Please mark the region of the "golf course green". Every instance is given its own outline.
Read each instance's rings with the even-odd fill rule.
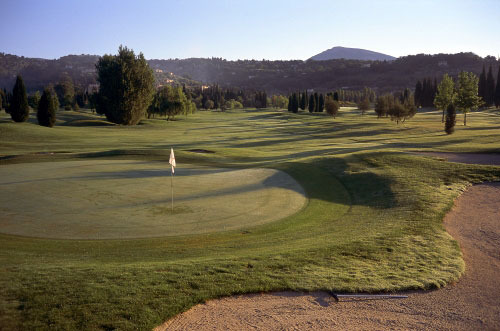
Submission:
[[[205,300],[234,294],[286,290],[331,290],[346,292],[380,292],[440,288],[458,279],[465,268],[459,247],[441,223],[456,197],[473,183],[500,180],[500,167],[457,163],[415,152],[455,152],[500,153],[500,112],[493,109],[468,113],[467,126],[457,125],[454,135],[445,135],[440,111],[420,110],[415,117],[401,124],[350,108],[342,108],[336,120],[324,114],[248,109],[219,112],[202,111],[173,121],[150,119],[131,127],[112,125],[90,111],[59,111],[55,128],[38,127],[34,115],[27,123],[13,123],[4,112],[0,117],[0,325],[9,330],[30,329],[149,329]],[[171,209],[169,158],[171,146],[176,154],[177,167],[174,182],[174,210]]]
[[[300,210],[306,201],[302,188],[286,173],[271,169],[229,169],[193,166],[179,164],[174,180],[166,163],[128,160],[89,160],[79,161],[28,163],[0,167],[0,184],[3,188],[0,194],[0,203],[4,216],[0,220],[1,233],[38,237],[70,239],[114,239],[171,236],[222,231],[257,225],[283,218]],[[172,204],[172,191],[176,195]]]

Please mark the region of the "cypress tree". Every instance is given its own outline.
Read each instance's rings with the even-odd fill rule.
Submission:
[[[299,102],[297,93],[293,93],[292,97],[293,109],[292,109],[294,113],[298,113],[299,106]]]
[[[292,99],[291,94],[288,98],[288,105],[287,109],[290,113],[292,110]]]
[[[479,78],[478,92],[478,96],[482,98],[482,100],[486,101],[486,78],[485,67],[483,64],[483,68]]]
[[[315,103],[315,107],[314,112],[318,112],[319,110],[319,97],[317,92],[315,92],[314,95]]]
[[[319,105],[318,109],[319,112],[323,112],[324,107],[325,103],[324,97],[323,94],[320,94],[319,99]]]
[[[333,97],[334,101],[338,102],[339,100],[339,95],[338,91],[336,91],[333,93]]]
[[[314,112],[316,107],[314,95],[312,93],[309,98],[309,102],[308,109],[310,113],[313,113]]]
[[[415,104],[417,107],[421,107],[422,105],[422,99],[421,101],[422,95],[422,84],[419,79],[416,84],[414,96],[414,100]]]
[[[455,106],[451,103],[450,103],[447,108],[446,112],[445,131],[447,134],[451,134],[454,132],[454,128],[456,121],[456,111]]]
[[[43,93],[38,105],[37,118],[39,125],[49,127],[53,127],[55,123],[56,119],[56,110],[55,106],[54,97],[51,92],[50,89],[46,88]]]
[[[306,108],[306,93],[301,93],[300,104],[300,108],[303,110],[307,109]]]
[[[490,64],[486,80],[486,84],[485,97],[486,106],[492,106],[494,103],[495,87],[495,83],[494,78],[492,72],[492,68]]]
[[[496,108],[499,108],[500,106],[500,67],[499,65],[497,77],[496,87],[494,95],[494,101]]]
[[[10,102],[9,111],[12,119],[16,122],[24,122],[28,119],[29,115],[29,107],[27,98],[26,89],[22,78],[19,74],[16,79],[16,82],[14,86],[12,94],[12,98]]]

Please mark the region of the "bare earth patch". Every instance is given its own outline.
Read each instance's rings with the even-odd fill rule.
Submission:
[[[414,329],[419,330],[499,330],[500,324],[500,183],[487,183],[471,187],[455,201],[455,205],[443,221],[447,230],[459,243],[463,252],[466,265],[466,272],[457,283],[435,291],[408,293],[409,298],[401,300],[356,300],[342,299],[337,304],[327,292],[304,293],[287,292],[245,295],[213,300],[197,306],[159,326],[156,330],[246,330],[250,329],[279,330],[355,329],[362,330]]]

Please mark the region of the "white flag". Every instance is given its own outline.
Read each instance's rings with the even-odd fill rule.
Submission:
[[[173,148],[171,148],[170,159],[169,158],[169,163],[172,167],[172,173],[176,173],[175,172],[174,168],[176,167],[176,163],[174,153]]]

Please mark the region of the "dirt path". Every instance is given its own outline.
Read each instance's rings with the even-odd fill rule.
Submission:
[[[338,304],[325,292],[307,293],[283,292],[277,293],[245,295],[214,300],[195,307],[160,326],[156,330],[191,330],[195,329],[212,330],[315,330],[319,329],[392,330],[408,329],[419,330],[500,330],[500,183],[488,183],[473,186],[457,199],[451,211],[444,219],[445,228],[460,244],[466,264],[466,273],[457,283],[435,291],[410,293],[408,299],[398,300],[341,300]]]

